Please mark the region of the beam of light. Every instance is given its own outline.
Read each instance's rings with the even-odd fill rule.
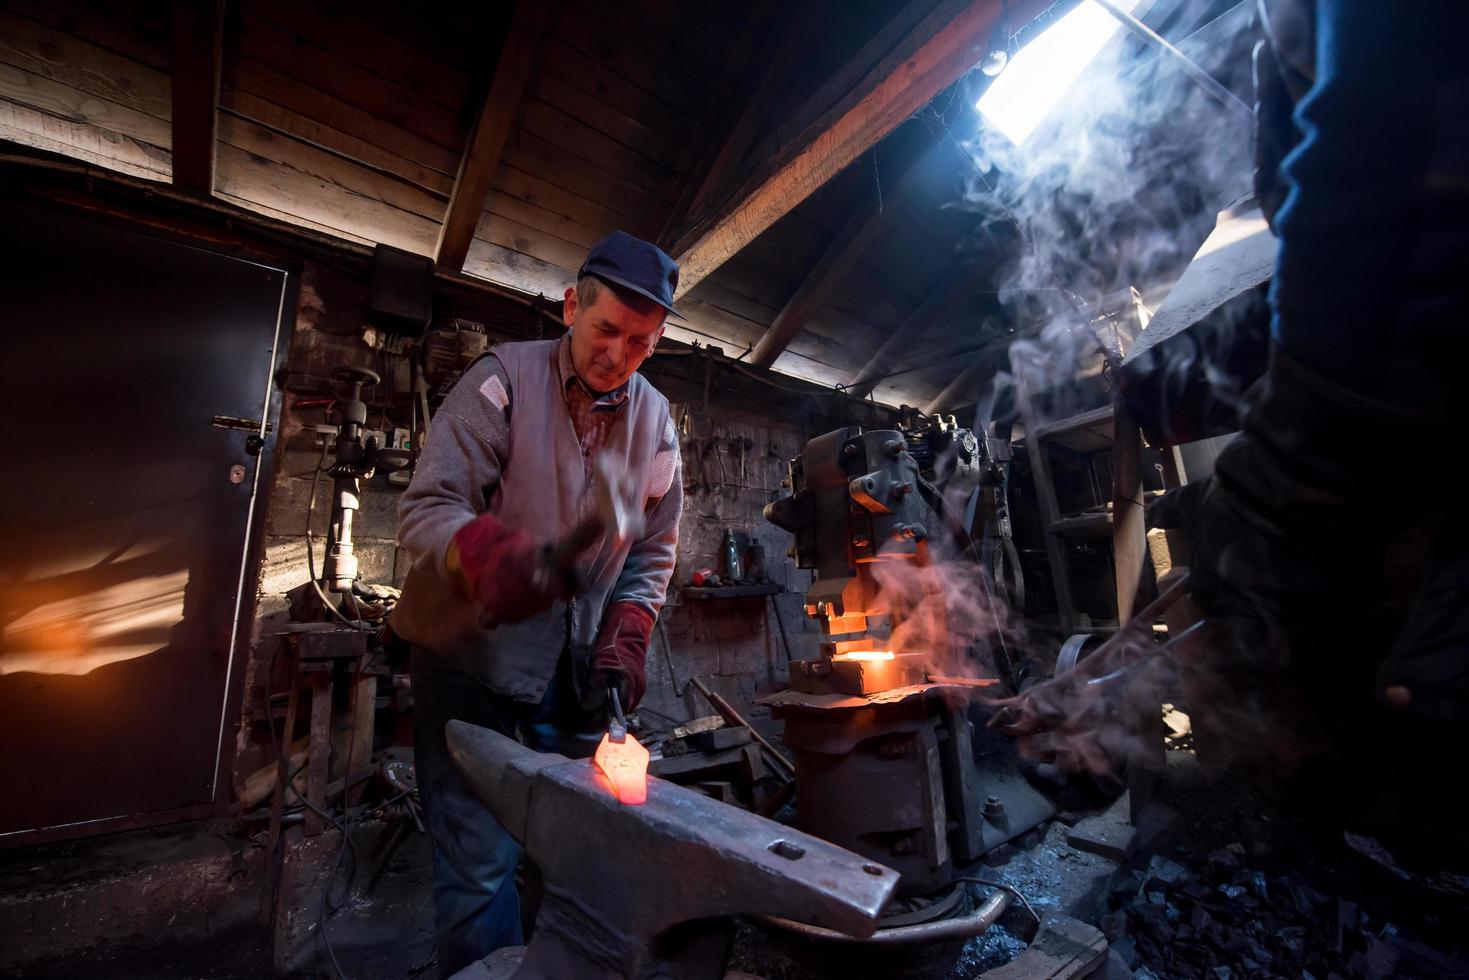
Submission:
[[[976,107],[989,123],[1018,146],[1024,142],[1121,26],[1120,21],[1092,0],[1084,1],[1054,23],[1018,52],[978,100]],[[1120,0],[1119,6],[1131,10],[1139,0]]]
[[[149,655],[167,644],[166,634],[183,620],[187,570],[153,576],[144,576],[91,591],[84,595],[65,596],[40,604],[6,625],[0,640],[0,676],[25,672],[58,675],[82,676],[107,665]]]

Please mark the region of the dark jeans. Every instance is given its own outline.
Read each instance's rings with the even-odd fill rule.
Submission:
[[[533,749],[579,758],[589,757],[600,740],[602,728],[592,726],[580,708],[572,688],[568,657],[563,656],[556,677],[539,705],[518,702],[493,692],[472,677],[423,648],[414,647],[411,664],[413,698],[416,776],[433,845],[433,878],[439,976],[447,977],[496,949],[523,943],[519,899],[513,880],[521,848],[491,816],[452,761],[446,746],[446,722],[456,718],[516,738]]]

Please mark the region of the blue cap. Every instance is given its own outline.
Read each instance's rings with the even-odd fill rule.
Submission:
[[[678,314],[672,305],[680,269],[675,261],[655,245],[619,230],[614,232],[592,247],[577,275],[578,279],[590,275],[643,296],[672,313]]]

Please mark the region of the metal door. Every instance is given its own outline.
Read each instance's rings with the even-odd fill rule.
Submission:
[[[0,766],[9,790],[0,813],[0,841],[33,838],[32,830],[85,834],[212,802],[232,696],[242,680],[234,664],[239,618],[253,614],[253,576],[246,575],[245,555],[264,456],[249,453],[243,419],[258,426],[272,404],[270,376],[284,342],[281,325],[289,281],[286,271],[120,228],[90,217],[0,203],[0,384],[8,433],[0,492]]]

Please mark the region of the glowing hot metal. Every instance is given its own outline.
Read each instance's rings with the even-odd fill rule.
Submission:
[[[647,800],[647,770],[650,756],[648,751],[635,738],[629,737],[620,742],[613,741],[609,734],[604,736],[591,760],[596,768],[605,776],[613,793],[621,803],[628,805],[641,805]]]
[[[831,659],[841,661],[890,661],[895,659],[895,653],[891,651],[869,650],[854,650],[835,654]]]

